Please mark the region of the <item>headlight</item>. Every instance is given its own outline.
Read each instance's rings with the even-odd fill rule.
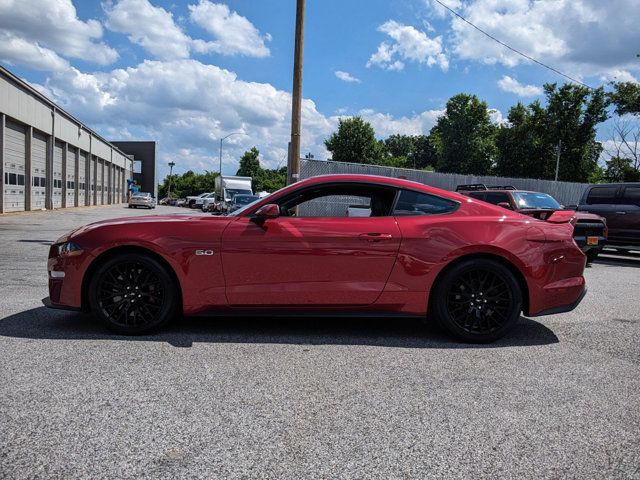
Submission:
[[[82,248],[76,244],[72,242],[66,242],[58,245],[58,256],[63,257],[68,257],[81,255],[83,252]]]

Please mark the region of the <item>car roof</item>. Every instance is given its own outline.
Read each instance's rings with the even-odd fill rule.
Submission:
[[[379,175],[355,174],[331,174],[329,175],[321,175],[302,180],[291,185],[290,187],[295,187],[309,186],[335,182],[341,182],[368,183],[422,191],[428,193],[462,201],[465,201],[468,197],[458,193],[442,189],[407,179],[381,176]]]

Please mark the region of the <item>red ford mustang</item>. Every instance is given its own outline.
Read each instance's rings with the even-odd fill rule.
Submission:
[[[500,338],[513,327],[522,311],[527,317],[573,310],[586,293],[583,272],[586,258],[572,238],[572,227],[561,211],[542,221],[458,194],[400,179],[360,175],[331,175],[301,181],[226,216],[150,216],[103,221],[84,226],[60,238],[50,249],[48,264],[50,297],[46,303],[51,307],[90,310],[116,332],[136,335],[154,330],[178,315],[217,314],[385,315],[433,317],[458,339],[482,343]]]

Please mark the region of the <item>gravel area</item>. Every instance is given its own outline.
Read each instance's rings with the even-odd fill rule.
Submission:
[[[153,336],[126,338],[109,334],[89,315],[44,309],[39,301],[46,296],[46,258],[49,244],[70,229],[97,219],[188,211],[168,206],[146,211],[110,206],[0,216],[0,478],[451,478],[640,478],[640,256],[618,257],[606,255],[586,270],[589,294],[572,313],[534,319],[521,318],[518,328],[507,338],[487,346],[471,346],[453,342],[434,327],[417,322],[382,319],[186,319]]]

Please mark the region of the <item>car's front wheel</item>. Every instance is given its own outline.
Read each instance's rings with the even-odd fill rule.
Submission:
[[[177,286],[167,268],[153,257],[143,254],[123,253],[116,255],[100,265],[94,273],[89,286],[89,300],[92,311],[110,329],[119,333],[132,335],[143,334],[157,329],[176,316],[179,302]]]
[[[431,305],[438,320],[451,334],[463,341],[475,343],[487,343],[502,337],[516,324],[522,309],[522,293],[517,280],[512,272],[499,262],[488,259],[471,259],[462,261],[446,271],[433,290]]]

